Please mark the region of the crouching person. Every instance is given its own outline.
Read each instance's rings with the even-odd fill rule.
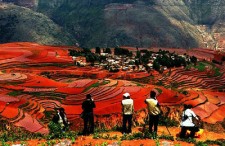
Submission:
[[[131,130],[132,124],[132,118],[134,110],[133,100],[130,98],[130,94],[128,93],[124,93],[126,94],[123,94],[122,106],[123,119],[122,132],[123,134],[127,133],[131,133],[133,131]],[[128,122],[128,127],[126,126],[127,124]]]
[[[193,119],[194,117],[197,121],[198,119],[198,118],[195,113],[191,110],[192,106],[190,105],[184,105],[184,109],[183,109],[181,124],[180,123],[181,127],[180,138],[185,138],[186,136],[187,130],[190,130],[190,135],[188,135],[192,138],[194,138],[196,132],[198,132],[199,128],[197,127],[196,126],[193,121]]]
[[[58,123],[60,124],[62,132],[65,132],[68,128],[68,122],[66,114],[64,108],[60,108],[57,113],[59,118]]]
[[[51,122],[50,122],[48,126],[50,134],[52,134],[53,138],[57,138],[58,137],[64,132],[68,129],[69,122],[68,122],[64,108],[60,108],[58,109],[57,109],[56,113],[53,117]]]

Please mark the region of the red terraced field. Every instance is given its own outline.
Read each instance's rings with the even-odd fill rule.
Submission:
[[[19,56],[23,55],[23,53],[21,52],[10,52],[10,53],[7,51],[2,51],[0,52],[1,54],[0,60],[10,59],[16,56],[16,57]]]
[[[30,116],[29,114],[25,113],[24,117],[25,115],[25,117],[18,122],[14,124],[17,126],[22,127],[31,132],[40,133],[44,134],[47,133],[48,133],[48,129],[46,128],[42,125],[35,119]]]
[[[20,110],[16,107],[10,106],[12,105],[7,105],[1,113],[1,116],[10,120],[10,119],[14,118],[18,115],[19,111]]]
[[[209,102],[205,102],[207,103],[197,106],[194,108],[193,109],[194,112],[202,118],[200,119],[203,119],[210,116],[214,111],[218,109],[218,108],[219,107],[214,104]]]
[[[0,44],[0,91],[2,91],[0,97],[0,117],[7,120],[16,126],[22,127],[31,132],[36,132],[47,133],[47,123],[52,119],[45,114],[46,112],[53,112],[55,108],[64,107],[70,121],[76,126],[80,126],[78,121],[81,121],[78,115],[82,112],[81,105],[87,94],[91,94],[96,102],[95,114],[99,117],[102,115],[116,115],[111,124],[121,120],[121,104],[122,96],[125,92],[129,92],[134,100],[135,111],[138,112],[147,106],[143,101],[148,97],[151,90],[157,87],[158,99],[163,109],[170,109],[169,117],[180,121],[180,106],[185,103],[192,104],[196,113],[206,122],[215,124],[224,121],[225,115],[221,113],[224,109],[225,97],[225,93],[217,90],[225,87],[225,68],[221,67],[222,76],[218,77],[207,77],[207,72],[200,72],[196,69],[186,70],[182,68],[172,68],[170,74],[160,74],[154,70],[150,73],[142,72],[131,72],[120,71],[116,73],[110,73],[97,67],[81,67],[73,66],[73,60],[68,54],[68,48],[72,48],[65,46],[60,47],[50,46],[44,46],[33,43],[9,43],[9,44]],[[198,59],[210,58],[215,55],[215,52],[208,50],[194,49],[190,51],[174,49],[169,49],[171,52],[176,51],[180,54],[186,53],[190,55],[198,52]],[[151,73],[154,77],[155,82],[161,80],[165,87],[148,84],[138,83],[143,79],[149,76]],[[137,120],[141,122],[144,116],[142,112],[136,114]],[[170,86],[172,82],[182,83],[179,87],[175,89]],[[187,95],[182,94],[181,90],[188,91]],[[133,78],[138,79],[138,82],[131,81]],[[72,47],[74,49],[80,49]],[[131,51],[133,48],[129,48]],[[101,118],[95,120],[101,120]],[[76,127],[71,128],[76,129]]]
[[[215,123],[220,122],[224,120],[224,117],[225,105],[223,105],[221,106],[211,114],[212,115],[204,119],[205,121],[212,124],[217,124]]]
[[[19,99],[11,96],[5,95],[0,95],[1,99],[0,97],[0,101],[7,103],[14,102],[18,102],[19,100]]]
[[[6,104],[6,102],[4,102],[0,101],[0,114],[3,110],[4,111]]]

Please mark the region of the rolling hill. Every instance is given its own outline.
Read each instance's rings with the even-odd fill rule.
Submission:
[[[211,48],[224,46],[223,41],[225,37],[224,29],[225,21],[224,6],[225,2],[221,0],[178,0],[124,0],[97,0],[93,1],[89,0],[84,0],[80,1],[76,0],[33,0],[28,2],[27,0],[2,0],[5,2],[12,2],[20,7],[24,6],[30,8],[30,13],[36,13],[45,15],[46,19],[50,19],[52,24],[62,27],[63,32],[68,33],[72,37],[59,37],[54,40],[40,42],[44,44],[50,44],[55,42],[59,42],[63,45],[68,44],[74,44],[75,40],[83,47],[97,47],[133,46],[146,47],[154,46],[163,47],[189,48],[200,47],[207,47]],[[42,32],[39,31],[40,36],[45,35],[46,31]],[[0,42],[6,42],[11,41],[11,39],[3,40]],[[20,40],[29,41],[26,37]],[[54,31],[54,34],[60,34],[62,33]],[[49,29],[48,33],[53,33]],[[48,39],[47,35],[44,39]]]
[[[30,9],[10,4],[1,4],[0,7],[0,43],[9,42],[37,42],[43,44],[57,45],[66,44],[70,45],[75,41],[70,34],[64,32],[62,28],[46,16],[40,13],[35,12]]]

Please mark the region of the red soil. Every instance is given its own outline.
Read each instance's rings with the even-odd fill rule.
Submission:
[[[7,89],[7,92],[1,92],[2,100],[0,100],[0,106],[1,116],[14,124],[15,117],[20,114],[18,111],[23,110],[25,103],[29,100],[33,100],[33,106],[30,105],[25,119],[18,119],[17,124],[33,132],[38,129],[32,129],[32,124],[29,126],[24,123],[34,120],[33,124],[45,128],[47,127],[41,124],[44,120],[44,111],[53,111],[55,107],[64,107],[72,122],[80,120],[78,116],[81,112],[81,104],[87,94],[92,94],[97,106],[94,112],[98,115],[107,114],[121,114],[121,107],[122,93],[129,92],[134,100],[135,111],[141,110],[141,109],[146,107],[144,99],[148,97],[150,91],[154,88],[159,88],[163,92],[158,96],[158,100],[162,106],[166,108],[172,106],[188,103],[193,105],[195,112],[201,116],[205,122],[211,123],[222,122],[225,117],[223,113],[225,100],[224,92],[219,92],[212,90],[225,82],[222,76],[218,83],[214,83],[214,79],[209,79],[205,77],[206,73],[198,72],[197,70],[185,71],[181,68],[177,69],[172,69],[172,73],[168,79],[164,76],[155,71],[150,73],[154,76],[156,80],[165,78],[166,81],[184,81],[189,82],[183,86],[188,93],[188,95],[184,95],[172,90],[148,84],[147,85],[139,86],[134,83],[129,81],[117,80],[118,78],[129,79],[149,76],[151,74],[145,73],[130,73],[123,71],[116,73],[109,73],[108,71],[102,70],[96,67],[68,67],[62,66],[73,63],[72,59],[68,54],[68,47],[43,46],[38,44],[25,42],[27,43],[18,43],[0,44],[0,69],[8,74],[1,73],[9,78],[1,79],[0,84],[0,88],[4,90]],[[167,49],[171,51],[177,51],[181,54],[197,55],[198,59],[213,59],[216,53],[210,50],[194,49],[190,51],[179,49]],[[45,96],[37,97],[34,95],[23,94],[24,98],[16,97],[5,99],[7,93],[20,90],[30,94],[36,92],[42,92],[47,94]],[[69,83],[62,80],[62,78],[70,79],[69,75],[83,77],[81,78],[87,77],[87,79],[74,79]],[[20,73],[21,77],[16,77],[11,81],[9,75],[12,73]],[[103,79],[106,77],[110,77],[109,84],[102,85],[103,81],[98,79]],[[174,109],[172,114],[179,120],[179,110]],[[43,72],[47,72],[51,74],[51,78],[40,76]],[[209,91],[197,91],[203,87],[212,89]],[[56,93],[55,97],[47,96],[48,92],[49,94]],[[95,83],[99,83],[99,87],[92,87]],[[66,95],[64,100],[60,95]],[[55,68],[56,63],[61,65]],[[9,106],[5,103],[10,101]],[[89,77],[95,78],[97,79],[88,79]],[[38,110],[34,112],[31,110],[33,109]],[[132,50],[137,48],[128,48]],[[49,66],[45,66],[47,62]],[[8,57],[5,53],[8,52]],[[156,50],[155,48],[151,50]],[[39,130],[43,132],[40,128]]]

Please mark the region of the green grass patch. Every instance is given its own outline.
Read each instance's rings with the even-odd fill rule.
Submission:
[[[94,133],[93,135],[93,139],[102,139],[113,140],[117,140],[119,137],[116,135],[111,136],[108,134],[104,134]]]
[[[158,88],[154,88],[161,94],[162,93],[162,89]]]
[[[101,85],[105,85],[111,82],[108,80],[103,80],[103,83],[102,81]]]
[[[20,90],[17,91],[16,89],[15,91],[9,92],[8,95],[11,96],[18,96],[23,94],[24,93]]]
[[[51,115],[54,115],[54,111],[45,111],[47,110],[44,111],[45,117],[45,118],[49,119],[53,116]]]
[[[95,83],[84,89],[86,90],[82,91],[85,92],[94,87],[99,87],[100,85],[100,83],[98,82],[96,83]]]
[[[198,71],[202,72],[206,70],[206,64],[202,62],[198,62],[198,63],[195,67],[197,70],[198,68]]]
[[[137,85],[135,86],[139,86],[142,87],[143,85],[143,84],[136,82],[131,82]]]
[[[222,75],[222,73],[221,73],[219,68],[215,68],[214,71],[214,77],[217,77]]]
[[[188,71],[192,69],[191,68],[194,66],[191,64],[190,64],[186,66],[185,69],[186,70]]]
[[[160,80],[155,84],[158,86],[163,86],[164,85],[162,81]]]

